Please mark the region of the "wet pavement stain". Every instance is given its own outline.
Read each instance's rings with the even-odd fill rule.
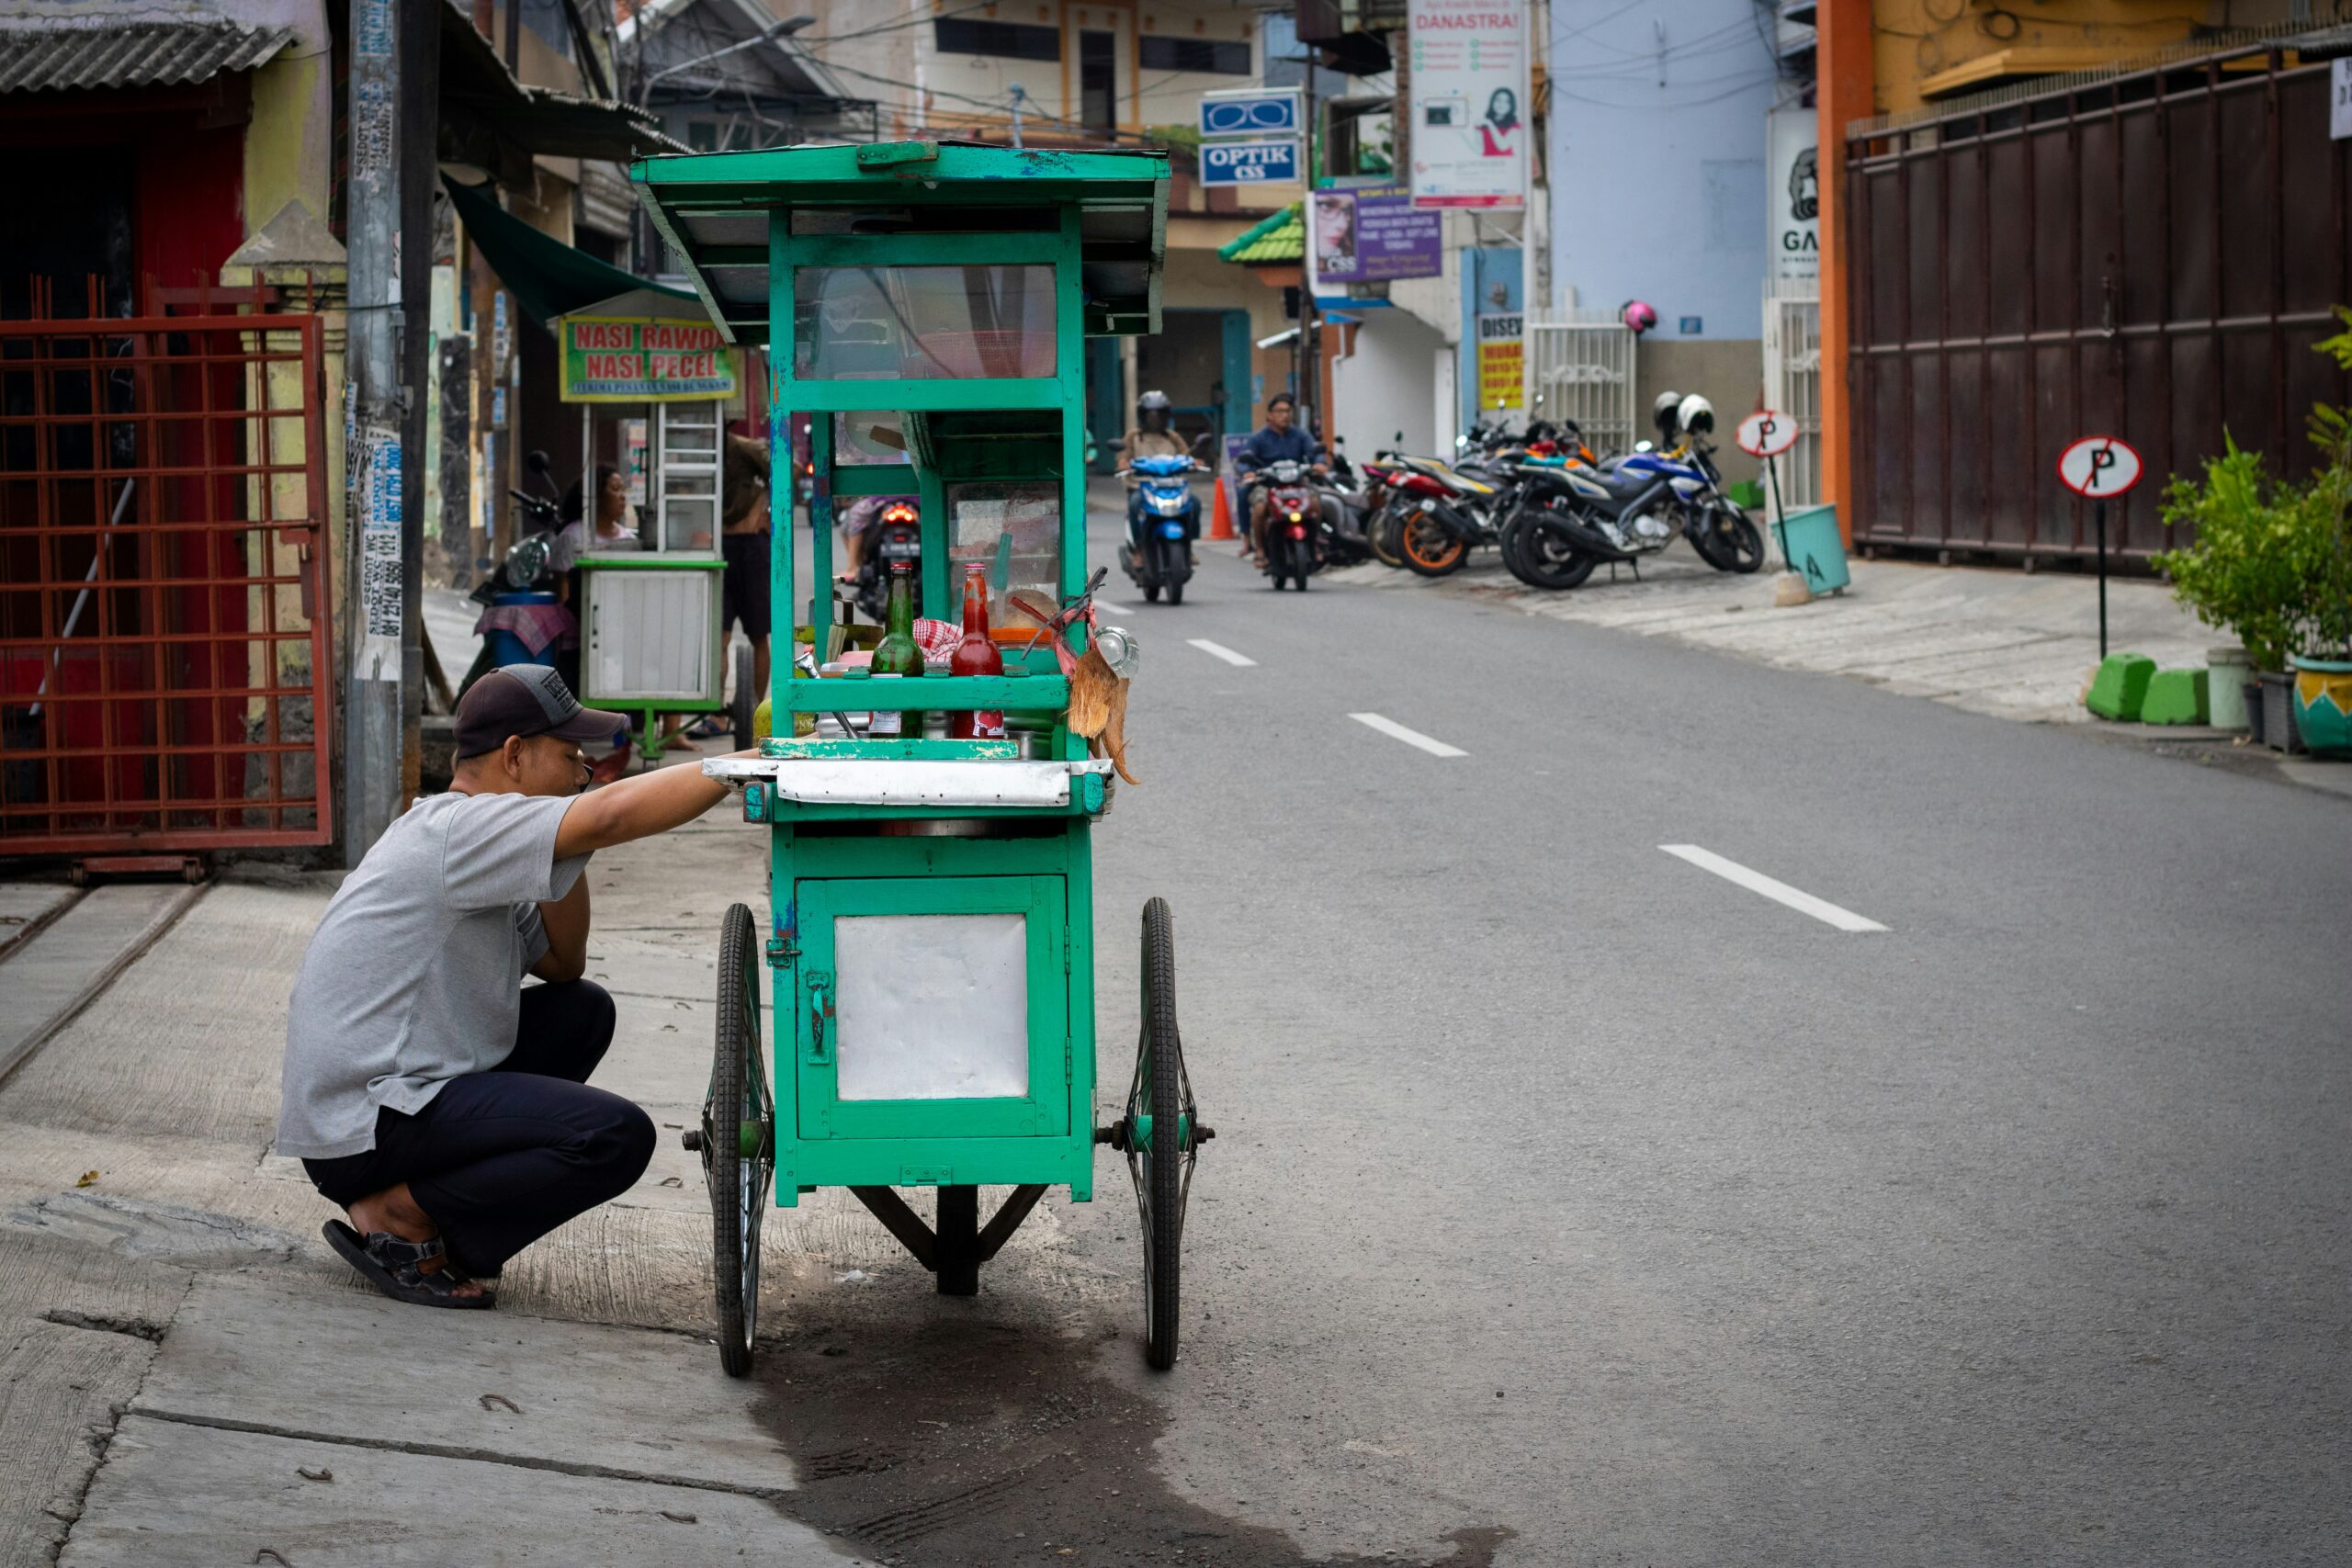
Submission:
[[[802,1302],[784,1338],[762,1341],[753,1376],[762,1389],[756,1416],[797,1463],[800,1485],[775,1500],[794,1518],[833,1534],[862,1557],[903,1568],[982,1568],[1018,1563],[1182,1563],[1221,1568],[1487,1568],[1512,1531],[1496,1526],[1453,1531],[1449,1553],[1429,1560],[1396,1553],[1311,1559],[1283,1531],[1229,1519],[1178,1496],[1156,1471],[1152,1451],[1167,1423],[1160,1404],[1095,1371],[1100,1338],[1070,1339],[1041,1326],[834,1312]]]

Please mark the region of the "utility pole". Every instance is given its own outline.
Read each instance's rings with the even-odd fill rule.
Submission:
[[[1315,50],[1310,46],[1306,49],[1302,99],[1302,177],[1305,193],[1302,204],[1302,254],[1299,317],[1295,349],[1294,381],[1301,416],[1300,427],[1312,436],[1316,419],[1319,418],[1319,386],[1308,379],[1316,309],[1314,296],[1313,215],[1317,108]]]
[[[347,375],[351,406],[346,519],[342,821],[345,863],[356,864],[411,799],[418,784],[418,733],[423,680],[420,626],[424,399],[411,392],[424,384],[426,333],[406,329],[426,320],[431,259],[431,183],[437,128],[438,0],[351,0]]]

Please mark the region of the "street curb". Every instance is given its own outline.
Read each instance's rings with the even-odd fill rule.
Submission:
[[[0,1085],[4,1085],[15,1070],[76,1018],[183,918],[189,908],[209,891],[209,884],[184,887],[121,951],[101,966],[72,998],[24,1037],[0,1061]],[[22,941],[10,948],[12,955],[22,951],[27,944]]]

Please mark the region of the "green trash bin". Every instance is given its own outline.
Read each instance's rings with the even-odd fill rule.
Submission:
[[[1790,569],[1803,576],[1809,590],[1816,595],[1843,591],[1850,581],[1844,545],[1838,527],[1835,504],[1824,504],[1790,511],[1775,528],[1781,537],[1782,555]]]

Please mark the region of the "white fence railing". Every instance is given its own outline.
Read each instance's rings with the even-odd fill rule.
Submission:
[[[1527,412],[1530,419],[1573,420],[1589,446],[1599,452],[1625,452],[1637,438],[1634,333],[1611,312],[1571,312],[1566,320],[1527,324]]]
[[[1821,366],[1820,309],[1817,282],[1766,282],[1762,310],[1762,348],[1765,388],[1773,407],[1793,418],[1801,433],[1796,446],[1779,462],[1783,503],[1790,508],[1815,504],[1820,498]]]

